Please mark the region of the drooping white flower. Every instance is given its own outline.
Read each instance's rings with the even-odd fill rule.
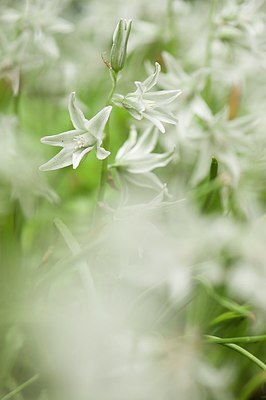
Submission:
[[[155,70],[144,82],[135,81],[135,83],[137,90],[124,96],[119,94],[115,94],[113,101],[117,106],[124,107],[135,119],[140,120],[144,118],[148,119],[154,125],[164,134],[165,130],[163,123],[176,124],[178,119],[166,108],[171,103],[181,94],[181,90],[172,90],[150,91],[157,83],[161,68],[159,64],[155,62]]]
[[[69,99],[69,105],[68,107],[71,120],[75,129],[55,135],[43,137],[40,141],[45,144],[62,147],[62,150],[50,160],[41,166],[40,170],[45,171],[50,170],[54,170],[72,165],[75,170],[84,156],[95,148],[97,159],[102,160],[109,156],[110,152],[101,147],[102,141],[103,141],[104,129],[113,107],[109,106],[104,108],[91,119],[87,120],[83,113],[77,105],[74,92],[72,92]]]
[[[152,153],[156,145],[158,138],[158,131],[155,127],[148,128],[138,139],[136,127],[132,126],[130,132],[129,138],[119,150],[116,156],[115,162],[110,166],[117,169],[123,182],[128,184],[132,184],[137,186],[149,188],[160,192],[165,189],[165,185],[160,180],[152,171],[157,168],[166,166],[172,158],[173,152],[169,152],[161,154],[156,153]]]

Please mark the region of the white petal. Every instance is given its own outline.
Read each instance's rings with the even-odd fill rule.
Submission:
[[[79,149],[74,152],[72,156],[72,159],[73,169],[76,169],[79,165],[83,157],[92,150],[94,146],[91,146],[83,149]]]
[[[135,93],[130,93],[126,95],[124,99],[122,104],[124,108],[130,112],[134,112],[138,114],[139,116],[145,109],[145,105],[142,98],[142,95],[137,94],[139,93],[133,92]],[[136,117],[137,119],[139,118],[137,117]]]
[[[211,121],[213,118],[211,111],[205,101],[199,96],[198,96],[192,101],[191,106],[193,112],[201,118],[207,121]]]
[[[137,186],[152,189],[157,191],[161,191],[164,187],[164,185],[160,180],[154,173],[150,172],[149,173],[141,174],[131,174],[129,173],[123,174],[122,178],[123,180],[123,176],[128,182]]]
[[[55,18],[50,24],[48,28],[48,29],[50,32],[61,33],[68,33],[72,32],[74,28],[72,24],[69,22],[61,18]]]
[[[68,108],[70,116],[72,123],[75,128],[75,129],[83,131],[87,129],[86,128],[85,125],[87,121],[83,113],[77,105],[76,103],[76,99],[75,92],[70,93],[69,102]]]
[[[116,157],[116,161],[117,161],[123,158],[135,145],[137,141],[137,134],[136,127],[133,125],[132,124],[130,131],[129,137],[128,139],[122,146],[118,151]]]
[[[58,169],[63,168],[72,164],[72,152],[67,151],[64,149],[62,149],[59,153],[47,162],[39,167],[40,170],[43,171],[55,170]]]
[[[72,130],[70,131],[64,132],[60,134],[48,136],[41,138],[41,143],[50,145],[55,146],[65,147],[65,146],[73,144],[74,147],[74,145],[73,140],[75,136],[81,134],[79,133],[83,133],[80,130],[80,132],[76,130]]]
[[[218,157],[218,161],[219,161],[225,165],[231,174],[233,179],[233,183],[235,184],[238,182],[241,170],[238,160],[236,155],[228,153],[226,154],[227,153],[220,154],[219,152]]]
[[[149,91],[152,87],[156,85],[158,80],[159,74],[161,70],[161,68],[160,64],[156,62],[155,65],[155,70],[153,74],[149,76],[146,80],[142,82],[143,91],[145,92]]]
[[[153,101],[159,106],[166,104],[169,104],[174,101],[177,97],[181,95],[182,91],[180,90],[162,90],[160,91],[156,91],[148,93],[145,93],[144,98],[144,100]]]
[[[97,147],[96,151],[96,155],[99,160],[102,160],[106,158],[111,154],[110,151],[108,151],[103,148],[99,146],[100,147]]]
[[[158,154],[154,153],[147,155],[144,157],[137,160],[134,160],[134,162],[130,163],[130,159],[128,165],[127,170],[132,173],[140,173],[140,174],[144,173],[149,172],[157,168],[163,167],[167,165],[170,161],[172,158],[173,152],[167,152],[169,153]]]
[[[212,154],[211,150],[208,145],[209,144],[202,144],[201,147],[201,151],[199,152],[198,159],[194,168],[190,182],[192,186],[197,185],[201,180],[205,178],[208,173],[210,166]]]
[[[160,121],[159,118],[156,117],[148,113],[143,113],[142,116],[149,120],[163,133],[165,133],[165,129],[163,125]]]
[[[151,128],[146,129],[142,135],[139,138],[135,146],[134,147],[134,153],[139,151],[143,154],[147,154],[151,152],[155,147],[158,139],[158,130],[153,127],[149,127]]]
[[[97,138],[101,140],[103,136],[104,129],[109,117],[112,110],[112,106],[108,106],[104,108],[99,112],[91,119],[88,121],[86,121],[86,129],[91,133]]]
[[[183,70],[181,66],[175,58],[170,54],[166,52],[163,52],[162,55],[166,66],[167,72],[168,73],[174,75],[180,82],[183,81],[187,80],[188,76]]]
[[[176,125],[178,121],[177,117],[176,117],[170,112],[168,112],[161,108],[157,108],[159,109],[149,111],[149,115],[154,117],[158,119],[162,122],[163,122],[171,124]]]

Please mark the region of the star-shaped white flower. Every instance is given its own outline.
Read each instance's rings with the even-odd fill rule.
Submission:
[[[60,10],[60,2],[56,0],[27,0],[25,1],[21,1],[15,8],[5,7],[1,10],[0,21],[1,23],[12,24],[18,32],[23,31],[28,32],[31,37],[31,43],[36,54],[43,53],[47,56],[54,58],[59,57],[59,48],[53,36],[58,33],[65,34],[72,32],[74,28],[71,23],[57,15]]]
[[[155,153],[151,153],[157,144],[158,136],[158,131],[155,127],[148,128],[138,139],[136,128],[132,125],[130,132],[129,138],[119,150],[116,156],[114,164],[110,166],[117,169],[122,182],[125,186],[133,184],[137,186],[149,188],[159,192],[166,188],[165,186],[160,180],[152,171],[157,168],[166,166],[171,161],[174,151],[161,154]]]
[[[196,144],[198,151],[198,157],[194,172],[191,179],[193,185],[198,183],[208,174],[211,159],[213,155],[221,165],[223,165],[229,174],[232,186],[238,183],[246,154],[250,153],[251,138],[250,134],[255,128],[258,122],[254,116],[249,115],[238,117],[232,120],[228,119],[228,111],[227,107],[214,115],[206,102],[205,105],[196,116],[194,123],[191,129],[190,139]]]
[[[110,152],[101,147],[102,141],[103,141],[104,129],[113,107],[109,106],[104,108],[91,119],[87,120],[82,112],[76,103],[74,91],[72,92],[69,99],[69,105],[68,107],[71,120],[75,129],[55,135],[43,137],[40,141],[45,144],[62,147],[62,150],[50,160],[41,166],[40,165],[40,170],[45,171],[59,169],[71,165],[72,165],[75,170],[84,156],[94,149],[95,149],[97,158],[100,160],[104,159],[109,156]]]
[[[176,124],[178,119],[168,110],[165,108],[171,103],[181,94],[181,90],[164,90],[149,92],[157,83],[161,68],[159,64],[155,62],[155,71],[143,82],[136,81],[137,90],[124,96],[116,93],[113,99],[115,105],[125,108],[135,119],[140,120],[145,118],[151,121],[162,133],[166,132],[163,123]]]

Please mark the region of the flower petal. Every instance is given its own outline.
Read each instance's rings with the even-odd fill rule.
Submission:
[[[130,129],[130,132],[129,137],[127,140],[118,151],[116,157],[116,161],[118,161],[124,157],[136,144],[137,140],[137,133],[136,128],[133,124]]]
[[[177,117],[174,116],[171,112],[167,112],[163,109],[161,108],[159,108],[155,110],[150,110],[149,113],[150,116],[154,116],[156,118],[160,119],[161,122],[163,122],[176,125],[178,121]]]
[[[69,102],[68,108],[71,120],[74,127],[78,130],[82,130],[82,131],[86,130],[85,125],[87,121],[83,113],[77,105],[76,103],[76,99],[75,92],[70,93]]]
[[[144,100],[153,101],[159,106],[173,102],[177,97],[181,95],[182,91],[180,90],[162,90],[160,91],[156,91],[148,93],[145,93],[144,98]]]
[[[48,136],[44,136],[46,137],[41,138],[41,143],[50,145],[55,146],[65,147],[73,144],[73,140],[75,136],[81,134],[79,133],[83,133],[80,130],[80,132],[76,130],[70,130],[72,131],[62,132],[64,133]]]
[[[155,70],[153,74],[149,76],[146,80],[142,82],[142,87],[144,92],[146,92],[150,90],[151,88],[157,84],[158,79],[161,69],[161,68],[160,64],[156,62],[155,65]]]
[[[160,132],[165,133],[165,129],[159,118],[159,115],[158,117],[150,114],[151,113],[144,113],[141,115],[153,123],[160,131]]]
[[[172,74],[180,83],[188,78],[188,76],[183,70],[181,66],[175,58],[170,54],[166,52],[163,52],[162,55],[166,68],[168,74]]]
[[[128,164],[127,171],[131,173],[135,173],[140,174],[144,173],[149,172],[157,168],[163,167],[167,165],[170,161],[171,160],[173,155],[173,151],[171,152],[164,153],[162,154],[152,153],[136,160],[135,161],[130,163],[130,159],[128,159],[129,163]]]
[[[206,102],[203,100],[201,96],[196,96],[193,100],[191,104],[191,108],[193,112],[203,120],[211,122],[213,118],[211,111],[208,106]]]
[[[155,147],[158,139],[158,130],[153,127],[148,127],[144,132],[139,138],[133,149],[134,153],[140,152],[142,155],[150,153]]]
[[[96,155],[99,160],[102,160],[108,157],[111,153],[111,152],[106,150],[103,148],[99,146],[98,146],[96,150]]]
[[[47,162],[39,167],[40,170],[43,171],[55,170],[58,169],[63,168],[72,164],[72,152],[65,150],[67,149],[62,149],[59,153]]]
[[[154,173],[150,172],[143,174],[138,174],[122,173],[121,178],[126,180],[128,182],[137,186],[152,189],[157,191],[161,191],[164,187],[164,185],[160,180]]]
[[[88,153],[94,148],[94,146],[90,146],[82,149],[78,149],[73,153],[72,158],[73,169],[76,169],[79,165],[83,157]]]
[[[86,121],[86,130],[87,130],[91,133],[97,138],[101,140],[103,136],[104,129],[109,117],[112,110],[112,106],[108,106],[104,108],[99,112],[91,119],[88,121]]]

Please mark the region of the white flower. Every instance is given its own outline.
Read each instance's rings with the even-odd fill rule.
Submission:
[[[0,34],[0,79],[7,79],[11,84],[13,93],[15,96],[18,94],[20,86],[20,76],[22,72],[33,69],[41,65],[41,59],[32,54],[28,50],[30,38],[28,32],[24,32],[14,40],[12,42],[4,33]]]
[[[144,117],[150,121],[163,133],[166,132],[163,123],[177,124],[177,118],[169,111],[165,107],[176,99],[181,94],[181,90],[165,90],[150,92],[150,91],[157,83],[161,68],[159,64],[155,62],[155,71],[143,82],[136,81],[137,90],[124,96],[116,93],[113,99],[115,104],[128,110],[128,112],[136,119],[141,121]]]
[[[249,50],[258,50],[259,38],[263,38],[265,34],[265,16],[263,8],[264,0],[234,1],[231,0],[226,2],[220,13],[218,15],[215,20],[215,37],[223,42],[240,46]]]
[[[257,120],[249,116],[244,116],[233,119],[228,119],[228,110],[225,109],[218,113],[213,115],[207,104],[202,101],[202,107],[197,114],[197,126],[194,132],[189,137],[197,142],[198,154],[198,158],[192,180],[192,184],[198,184],[207,174],[209,169],[212,156],[214,156],[226,169],[230,176],[230,182],[234,187],[238,182],[242,168],[243,158],[250,147],[251,143],[251,138],[249,135],[257,124]]]
[[[26,132],[22,132],[18,120],[13,116],[0,114],[0,159],[1,157],[0,174],[1,187],[0,196],[0,213],[8,211],[13,201],[19,201],[23,213],[28,217],[32,216],[36,210],[37,203],[39,198],[44,198],[51,202],[57,202],[59,199],[56,193],[51,189],[47,183],[44,175],[39,173],[37,167],[39,161],[35,157],[31,145],[33,141],[27,140]]]
[[[72,164],[75,170],[84,156],[94,149],[95,149],[97,158],[100,160],[104,159],[109,156],[110,152],[105,150],[101,146],[103,140],[104,130],[106,124],[111,112],[112,108],[111,106],[107,106],[94,116],[92,119],[88,120],[85,118],[83,113],[76,104],[75,93],[72,92],[69,99],[69,112],[72,123],[75,129],[55,135],[43,137],[41,140],[42,143],[54,146],[59,146],[63,148],[56,156],[40,167],[41,171],[53,170],[65,167]]]
[[[167,52],[163,52],[162,54],[166,69],[166,73],[161,74],[160,79],[160,86],[167,89],[171,88],[174,86],[178,86],[182,87],[182,98],[184,98],[188,101],[193,99],[195,95],[198,95],[204,88],[206,76],[209,72],[207,68],[201,68],[189,73],[185,72],[180,63],[174,56]]]
[[[165,89],[168,89],[174,87],[182,87],[182,97],[179,110],[179,120],[178,129],[181,137],[185,137],[190,126],[194,113],[199,114],[202,108],[204,108],[204,101],[200,94],[204,88],[206,82],[206,78],[210,71],[206,68],[200,68],[188,74],[182,67],[178,60],[170,54],[166,52],[162,53],[167,72],[162,74],[160,78],[160,86]]]
[[[162,154],[152,153],[152,151],[156,145],[158,137],[158,131],[152,127],[147,129],[139,139],[137,137],[137,133],[136,128],[132,125],[129,138],[118,151],[115,159],[115,163],[110,166],[115,167],[118,171],[123,182],[160,191],[165,190],[165,185],[160,180],[152,171],[157,168],[166,166],[172,158],[173,152],[164,153]]]
[[[30,32],[32,37],[32,44],[34,44],[35,51],[39,52],[40,50],[50,57],[59,57],[59,49],[53,35],[57,33],[67,34],[73,31],[73,25],[64,19],[57,16],[59,3],[58,1],[46,0],[47,1],[39,0],[27,0],[21,3],[20,7],[14,8],[3,8],[0,19],[1,23],[13,24],[17,31]]]

